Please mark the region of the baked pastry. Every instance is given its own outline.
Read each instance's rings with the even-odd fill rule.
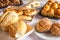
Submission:
[[[47,16],[49,14],[47,12],[50,8],[50,6],[48,5],[46,5],[41,12],[42,15]]]
[[[36,1],[32,1],[30,2],[24,6],[24,9],[28,9],[35,8],[39,8],[40,6],[40,2]]]
[[[25,25],[27,25],[27,29],[26,33],[32,30],[33,28],[33,27],[27,24]]]
[[[0,8],[5,7],[11,5],[19,5],[23,4],[22,0],[0,0],[0,5],[1,3]]]
[[[50,17],[54,17],[54,9],[50,8],[52,9],[48,10],[47,14],[48,13],[47,15]]]
[[[45,9],[47,12],[50,8],[50,6],[46,4],[44,8],[42,9]]]
[[[58,8],[58,2],[57,4],[56,2],[52,4],[51,8],[56,9]]]
[[[11,11],[15,11],[18,15],[22,15],[23,13],[24,12],[20,9],[16,9],[12,7],[13,8],[8,8],[4,9],[4,12]]]
[[[42,15],[47,16],[48,13],[47,12],[44,8],[41,12]]]
[[[28,10],[24,10],[24,14],[28,16],[32,16],[36,14],[37,14],[37,10],[33,9],[26,9]]]
[[[22,15],[23,13],[24,12],[20,9],[17,9],[16,12],[18,15]]]
[[[49,0],[45,5],[41,11],[41,15],[45,16],[50,17],[60,18],[60,10],[59,12],[60,8],[60,3],[59,3],[56,1],[53,2],[53,0]]]
[[[27,27],[26,23],[22,21],[19,21],[15,23],[10,25],[9,30],[9,35],[14,38],[20,38],[25,35],[26,31],[27,31]]]
[[[51,33],[56,36],[60,36],[60,23],[53,23],[51,29]]]
[[[31,16],[21,15],[19,17],[20,20],[32,20],[32,17]]]
[[[51,6],[53,2],[54,1],[50,0],[47,2],[47,5]]]
[[[0,18],[1,19],[0,22],[1,29],[4,31],[8,31],[8,25],[9,25],[18,21],[18,16],[15,11],[8,11],[4,13]]]
[[[40,6],[40,2],[38,1],[32,1],[30,4],[32,8],[39,8]]]
[[[58,8],[60,8],[60,4],[58,4]]]
[[[55,17],[60,18],[60,9],[56,9],[55,12]]]
[[[51,26],[50,20],[48,18],[44,18],[42,19],[37,23],[35,29],[36,27],[36,31],[41,32],[46,32],[50,30]]]

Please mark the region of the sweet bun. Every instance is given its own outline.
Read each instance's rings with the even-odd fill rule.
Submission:
[[[58,4],[56,2],[52,4],[51,8],[56,9],[58,8]]]
[[[50,6],[46,4],[43,9],[45,9],[47,12],[50,8]]]
[[[5,13],[1,16],[0,20],[1,18],[0,23],[1,29],[4,31],[8,31],[8,25],[9,25],[18,21],[18,15],[16,14],[17,13],[13,11],[9,12],[9,11]]]
[[[50,0],[46,3],[50,6],[51,6],[53,2],[54,1]]]
[[[54,15],[54,9],[51,8],[48,12],[48,16],[51,17],[55,16]]]
[[[60,15],[60,9],[56,9],[55,11],[55,15]]]
[[[29,10],[24,10],[24,14],[30,16],[32,16],[36,14],[37,10],[33,9],[27,9]]]
[[[60,36],[60,23],[53,23],[51,29],[51,33],[56,36]]]
[[[48,18],[44,18],[42,19],[37,23],[36,27],[35,27],[38,32],[46,32],[50,30],[51,26],[50,20]]]
[[[58,4],[58,8],[60,8],[60,4]]]
[[[18,23],[11,24],[9,28],[9,32],[10,36],[14,38],[18,38],[24,36],[27,30],[27,26],[25,22],[21,21],[16,22]]]
[[[44,8],[41,12],[41,13],[43,16],[47,16],[47,12]]]

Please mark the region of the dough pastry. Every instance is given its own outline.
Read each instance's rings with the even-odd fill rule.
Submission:
[[[27,26],[25,22],[21,21],[18,21],[18,22],[11,25],[10,25],[9,29],[9,33],[11,37],[16,38],[18,38],[24,36],[27,30]]]
[[[60,23],[53,23],[51,29],[51,33],[56,36],[60,36]]]
[[[37,10],[33,9],[26,9],[28,10],[24,10],[24,14],[29,16],[33,16],[33,15],[37,14]]]
[[[20,15],[19,18],[21,20],[32,20],[32,17],[30,16]]]
[[[18,21],[18,16],[15,11],[9,11],[5,13],[1,16],[0,20],[1,18],[0,25],[2,30],[4,31],[8,31],[7,28],[8,30],[8,25],[9,25]]]
[[[44,18],[40,20],[36,25],[36,31],[41,32],[45,32],[49,31],[51,27],[51,23],[49,19],[48,18]]]

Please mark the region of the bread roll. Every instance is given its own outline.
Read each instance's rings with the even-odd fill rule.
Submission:
[[[58,4],[56,2],[52,4],[52,8],[55,9],[59,8],[58,7]]]
[[[48,12],[48,17],[53,17],[54,15],[54,9],[51,8]]]
[[[51,23],[49,19],[48,18],[44,18],[40,20],[37,24],[35,28],[36,28],[36,31],[41,32],[45,32],[49,31],[51,27]]]
[[[45,9],[47,12],[50,8],[50,6],[46,4],[43,9]]]
[[[60,23],[53,23],[51,29],[51,33],[56,36],[60,36]]]
[[[9,25],[18,21],[18,16],[15,11],[9,11],[5,13],[1,16],[0,20],[1,18],[0,25],[2,30],[4,31],[8,31],[7,28],[8,30],[8,25]]]
[[[10,36],[14,38],[18,38],[24,36],[24,34],[25,34],[27,30],[27,26],[25,22],[22,21],[18,21],[18,22],[11,25],[10,24],[9,31]]]
[[[43,16],[47,16],[48,13],[47,12],[44,8],[41,12],[41,13]]]

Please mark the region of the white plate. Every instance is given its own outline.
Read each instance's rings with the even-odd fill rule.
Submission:
[[[27,33],[21,38],[15,39],[18,40],[23,40],[23,38],[24,38],[31,34],[34,30],[33,28],[32,30]]]
[[[60,39],[60,37],[58,36],[54,36],[49,33],[39,33],[35,31],[35,34],[39,37],[46,40],[53,40]]]
[[[17,39],[10,37],[11,36],[7,33],[0,30],[0,40],[21,40],[31,34],[34,30],[34,28],[30,29],[22,38],[17,38]]]

